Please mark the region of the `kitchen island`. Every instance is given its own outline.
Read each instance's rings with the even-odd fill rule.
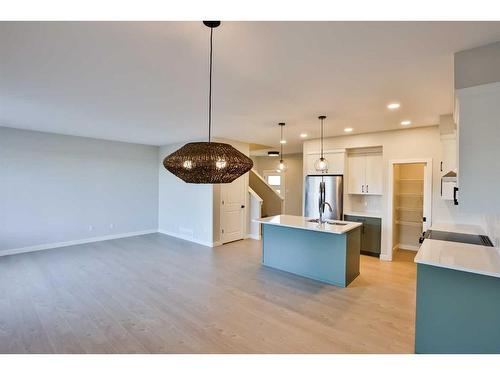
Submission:
[[[289,272],[325,283],[345,287],[353,281],[359,274],[361,223],[331,220],[323,224],[312,222],[307,217],[288,215],[278,215],[254,220],[262,224],[263,245],[262,250],[262,264],[269,267]]]
[[[500,249],[493,247],[431,239],[426,238],[423,242],[415,258],[417,265],[416,315],[415,336],[415,352],[427,354],[472,354],[500,353],[500,325],[497,320],[500,315]],[[446,230],[458,233],[479,235],[484,233],[472,226],[442,225],[432,225],[431,230]]]

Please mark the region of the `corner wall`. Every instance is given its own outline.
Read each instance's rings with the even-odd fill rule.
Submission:
[[[156,231],[158,226],[158,147],[17,129],[0,127],[0,253],[22,252],[111,238]]]
[[[186,183],[165,169],[162,163],[164,158],[184,144],[174,144],[160,147],[159,158],[157,161],[157,173],[159,173],[158,227],[160,232],[169,235],[181,238],[207,246],[213,246],[213,204],[214,200],[213,191],[213,185],[209,184],[190,184]]]

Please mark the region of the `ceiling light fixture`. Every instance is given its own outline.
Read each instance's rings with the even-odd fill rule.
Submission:
[[[395,109],[396,109],[400,108],[400,104],[398,103],[391,103],[387,105],[387,108],[392,110]]]
[[[354,128],[348,127],[344,129],[344,132],[351,132],[354,130],[352,129]]]
[[[278,124],[280,127],[280,159],[277,170],[279,172],[285,172],[287,169],[287,165],[284,160],[283,157],[283,144],[287,143],[283,141],[283,131],[285,124],[284,122]]]
[[[326,119],[326,116],[322,115],[317,118],[320,119],[321,125],[321,129],[320,150],[320,157],[315,163],[315,167],[316,171],[324,173],[327,173],[328,169],[328,163],[323,154],[323,150],[324,128],[324,119]]]
[[[280,140],[280,144],[286,144],[287,143],[286,140]]]
[[[403,120],[405,121],[401,121],[401,125],[406,126],[411,125],[411,121],[409,120]]]
[[[309,135],[306,133],[301,133],[300,136],[301,138],[305,138]]]
[[[230,183],[248,171],[253,167],[253,163],[251,159],[227,143],[211,142],[212,99],[213,29],[220,25],[221,21],[203,21],[204,25],[210,28],[209,81],[208,122],[208,142],[194,142],[188,143],[169,155],[163,160],[163,164],[166,169],[187,183],[208,184]]]

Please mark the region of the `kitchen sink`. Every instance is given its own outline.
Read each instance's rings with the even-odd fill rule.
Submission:
[[[328,221],[326,222],[330,225],[340,226],[344,226],[348,224],[347,223],[339,222]]]
[[[330,220],[326,220],[328,221],[324,222],[330,225],[340,226],[344,226],[348,224],[347,223],[335,221]],[[315,223],[319,223],[319,219],[308,219],[307,222]]]

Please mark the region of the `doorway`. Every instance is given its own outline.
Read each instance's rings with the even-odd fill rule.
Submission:
[[[390,162],[389,200],[389,218],[390,260],[391,260],[398,251],[411,251],[416,252],[419,248],[419,239],[424,231],[427,230],[431,223],[432,166],[431,160],[408,160],[406,161],[394,161]]]
[[[245,180],[246,176],[242,176],[230,183],[221,185],[221,242],[226,243],[243,239],[245,235],[245,208],[246,204],[245,187]]]

